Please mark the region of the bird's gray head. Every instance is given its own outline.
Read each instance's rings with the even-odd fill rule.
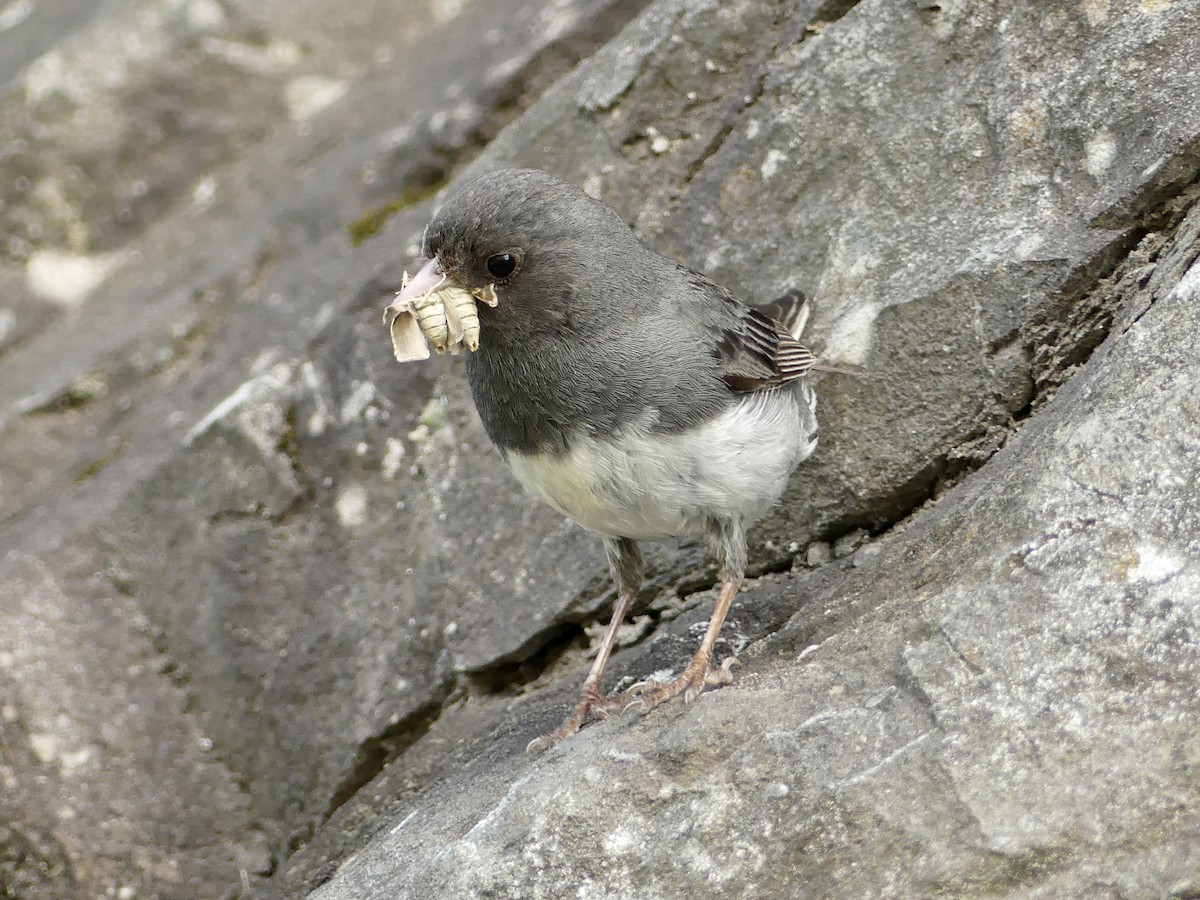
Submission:
[[[434,217],[424,234],[422,250],[428,261],[407,289],[412,293],[430,289],[444,278],[471,292],[493,286],[500,301],[496,310],[482,309],[481,314],[498,322],[533,315],[545,324],[569,309],[576,312],[593,292],[579,289],[590,281],[620,282],[622,270],[628,270],[633,256],[646,251],[613,209],[568,183],[538,170],[507,169],[483,176],[452,194]]]
[[[396,300],[416,300],[450,282],[478,298],[479,346],[465,358],[466,373],[483,425],[494,442],[506,451],[561,453],[580,435],[615,434],[632,423],[652,422],[669,431],[693,426],[731,401],[716,342],[740,321],[731,295],[644,246],[614,210],[569,184],[537,170],[503,170],[483,177],[452,193],[427,227],[422,248],[428,260]]]

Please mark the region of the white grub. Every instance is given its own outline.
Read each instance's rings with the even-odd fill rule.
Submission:
[[[471,352],[478,350],[480,329],[476,301],[495,307],[499,301],[493,284],[469,292],[454,285],[445,284],[417,297],[391,304],[385,311],[384,320],[389,325],[395,357],[400,362],[423,360],[430,357],[429,346],[438,352],[456,354],[464,348]],[[405,272],[401,287],[407,286],[408,276]]]

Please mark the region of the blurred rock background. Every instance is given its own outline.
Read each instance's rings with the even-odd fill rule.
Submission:
[[[771,2],[245,2],[238,0],[8,1],[0,14],[0,646],[0,896],[327,897],[1187,896],[1200,892],[1197,466],[1200,299],[1200,3],[1190,0]],[[815,349],[866,372],[821,381],[822,447],[754,538],[754,580],[735,604],[723,649],[744,659],[738,683],[691,706],[608,720],[539,759],[522,752],[570,703],[612,598],[597,541],[523,495],[483,439],[456,359],[399,367],[379,318],[444,185],[508,163],[548,168],[614,205],[650,244],[757,300],[797,285],[813,296]],[[613,678],[637,678],[684,662],[707,613],[712,572],[696,545],[654,550],[651,579],[612,665]]]

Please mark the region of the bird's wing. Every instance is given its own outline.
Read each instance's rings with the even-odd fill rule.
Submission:
[[[801,377],[812,369],[816,361],[813,355],[789,333],[783,325],[761,312],[744,304],[725,289],[701,276],[693,275],[694,290],[703,292],[705,305],[710,313],[708,324],[712,338],[712,354],[718,362],[724,382],[735,392],[750,392],[774,387]]]

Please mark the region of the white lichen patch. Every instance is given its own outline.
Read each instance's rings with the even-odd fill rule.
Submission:
[[[1019,242],[1016,247],[1016,253],[1019,259],[1035,259],[1045,242],[1043,236],[1039,233],[1033,233],[1021,237]]]
[[[777,149],[769,149],[760,168],[760,172],[764,181],[768,181],[777,174],[780,164],[786,161],[788,158],[787,154]]]
[[[83,747],[76,750],[63,752],[59,758],[59,769],[64,776],[71,776],[76,774],[93,758],[93,751],[91,747]]]
[[[222,60],[235,67],[259,74],[275,74],[295,67],[303,57],[303,50],[294,42],[284,39],[272,39],[265,46],[237,41],[224,40],[210,35],[201,42],[201,46],[205,53]]]
[[[350,485],[340,492],[335,502],[335,510],[339,523],[342,527],[350,529],[360,527],[366,522],[368,507],[368,497],[366,489],[360,485]]]
[[[430,9],[435,24],[443,24],[450,21],[460,15],[465,5],[465,0],[435,0]]]
[[[675,669],[665,668],[654,671],[647,675],[643,680],[647,682],[661,683],[666,684],[673,680],[676,674]]]
[[[644,845],[644,838],[640,837],[622,825],[617,827],[614,831],[605,837],[603,841],[603,849],[608,855],[619,856],[637,852]]]
[[[598,173],[590,173],[584,180],[581,187],[584,192],[595,199],[601,199],[603,194],[604,182],[603,176]]]
[[[17,318],[15,313],[8,309],[0,309],[0,344],[3,344],[15,330],[17,323]]]
[[[56,760],[59,752],[57,739],[52,733],[36,732],[29,735],[29,745],[34,754],[41,763],[48,765]]]
[[[790,787],[787,783],[780,781],[770,783],[764,787],[764,796],[768,799],[781,799],[787,796],[790,792]]]
[[[669,151],[672,143],[669,137],[663,134],[654,127],[648,127],[645,133],[652,153],[656,155],[662,155]]]
[[[60,93],[71,96],[78,90],[71,72],[63,53],[58,50],[51,50],[37,59],[26,68],[24,83],[27,102],[31,105],[35,105],[50,97]]]
[[[340,420],[343,425],[351,423],[361,417],[376,397],[376,388],[372,381],[363,381],[354,386],[348,398],[343,402],[340,412]]]
[[[1144,545],[1136,548],[1137,562],[1128,569],[1128,577],[1132,581],[1154,584],[1161,584],[1178,574],[1184,567],[1183,560],[1156,547]]]
[[[636,762],[642,759],[642,754],[613,747],[610,747],[603,752],[605,757],[619,763],[629,763]]]
[[[226,23],[226,15],[221,5],[214,0],[190,0],[186,5],[186,14],[188,26],[194,31],[205,32],[215,31]]]
[[[0,32],[8,31],[18,26],[32,13],[34,6],[33,0],[13,0],[0,9]]]
[[[426,437],[443,429],[447,424],[447,403],[445,397],[436,396],[427,401],[418,415],[418,424],[426,429]]]
[[[1185,301],[1200,298],[1200,261],[1196,261],[1170,293],[1170,299],[1178,301]]]
[[[64,747],[58,735],[48,732],[32,732],[28,739],[30,748],[37,759],[44,765],[56,765],[63,777],[75,776],[94,756],[94,748],[86,746],[75,749]]]
[[[194,187],[192,193],[192,202],[195,207],[207,207],[215,198],[217,190],[217,182],[215,178],[211,176],[205,176]]]
[[[825,362],[857,365],[865,365],[873,341],[874,325],[880,311],[879,305],[869,301],[858,304],[842,316],[835,324],[827,340],[823,357]]]
[[[1102,131],[1088,140],[1085,145],[1085,156],[1084,167],[1089,174],[1096,178],[1101,177],[1111,166],[1117,155],[1117,144],[1112,135]]]
[[[315,437],[323,434],[326,428],[336,422],[330,412],[325,398],[327,387],[324,379],[312,361],[306,361],[300,365],[299,374],[301,381],[313,400],[314,408],[307,421],[307,430],[310,435]]]
[[[1095,27],[1101,26],[1107,22],[1109,17],[1110,0],[1083,0],[1082,7],[1084,13],[1090,26]]]
[[[235,413],[240,413],[239,422],[251,437],[257,436],[256,445],[261,449],[268,448],[273,452],[278,430],[254,428],[255,425],[277,426],[282,420],[282,415],[277,413],[278,404],[273,401],[289,394],[293,375],[293,366],[282,362],[245,382],[219,403],[188,431],[184,444],[190,444],[220,421]],[[275,414],[260,415],[259,409],[276,410]]]
[[[92,256],[42,249],[31,254],[26,264],[26,282],[30,290],[38,297],[65,308],[76,308],[89,298],[100,285],[123,262],[119,254],[108,254]]]
[[[296,77],[285,86],[284,97],[290,119],[296,122],[301,122],[311,118],[339,101],[349,89],[346,82],[314,75]]]
[[[385,444],[385,452],[381,462],[382,473],[386,479],[394,479],[399,472],[406,453],[403,441],[395,437],[389,437]]]

